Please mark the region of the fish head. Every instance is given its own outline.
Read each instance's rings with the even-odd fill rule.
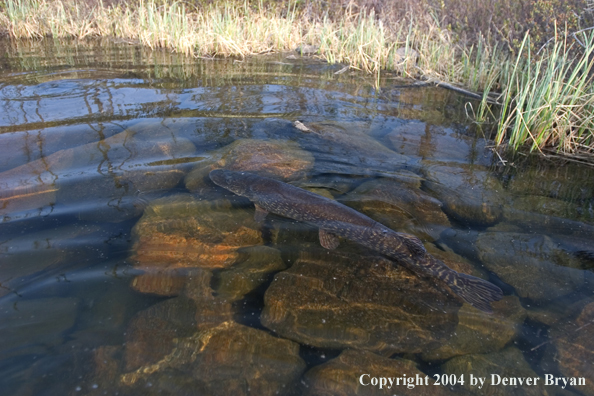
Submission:
[[[226,189],[238,195],[245,196],[249,196],[251,183],[250,182],[248,173],[238,172],[222,169],[214,169],[209,174],[210,179],[217,185]]]

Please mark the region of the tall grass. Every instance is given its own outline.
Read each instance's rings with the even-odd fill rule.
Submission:
[[[572,49],[565,39],[556,37],[551,48],[536,60],[530,48],[530,38],[527,34],[523,41],[516,59],[503,71],[500,80],[504,87],[502,94],[503,101],[497,131],[496,141],[499,145],[505,142],[515,150],[527,144],[530,151],[541,150],[548,147],[556,147],[558,151],[568,154],[579,152],[594,152],[594,98],[592,53],[594,49],[594,33],[583,37],[584,49],[578,51],[578,55],[572,55]]]

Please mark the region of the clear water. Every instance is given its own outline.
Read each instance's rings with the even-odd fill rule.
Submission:
[[[341,66],[281,54],[245,59],[189,59],[179,55],[104,42],[65,45],[47,41],[24,43],[3,42],[0,83],[0,383],[4,395],[95,394],[304,395],[383,394],[378,386],[368,385],[374,377],[429,376],[429,382],[411,389],[395,384],[390,394],[459,391],[481,394],[593,394],[593,362],[594,170],[579,165],[529,161],[503,166],[466,116],[472,104],[468,99],[443,89],[411,87],[410,83],[385,75],[376,89],[374,79],[355,72],[335,75]],[[438,281],[422,279],[371,251],[344,240],[335,251],[321,249],[315,227],[271,214],[262,225],[253,221],[254,205],[210,184],[206,175],[217,166],[264,173],[345,203],[398,231],[416,234],[429,251],[457,270],[485,278],[501,287],[506,295],[489,316],[455,299]],[[503,385],[492,378],[540,377],[536,385]],[[576,385],[548,384],[550,377],[575,377]],[[484,388],[470,384],[471,375],[487,379]],[[297,119],[312,130],[304,132],[293,125]]]

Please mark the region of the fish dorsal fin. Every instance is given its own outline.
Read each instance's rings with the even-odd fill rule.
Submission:
[[[425,248],[421,240],[415,236],[407,234],[399,233],[398,234],[402,239],[403,243],[404,243],[411,253],[413,257],[423,257],[426,253]]]
[[[256,209],[254,217],[254,220],[258,223],[262,223],[265,219],[269,212],[261,207],[259,205],[255,204],[255,209]]]
[[[322,229],[319,230],[319,235],[320,243],[323,247],[329,250],[333,250],[337,248],[338,247],[340,242],[339,241],[338,237],[334,234],[329,232]]]

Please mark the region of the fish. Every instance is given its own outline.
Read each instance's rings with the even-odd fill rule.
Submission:
[[[353,241],[393,259],[419,276],[436,278],[444,283],[463,300],[478,309],[487,313],[492,313],[491,302],[500,300],[503,296],[502,289],[483,279],[455,271],[426,251],[422,242],[413,235],[397,232],[345,205],[330,199],[277,180],[247,172],[232,171],[224,169],[216,169],[209,172],[209,177],[215,184],[241,196],[248,198],[255,206],[255,221],[261,222],[271,213],[313,225],[319,229],[319,240],[323,247],[330,250],[336,249],[339,245],[339,237]]]

